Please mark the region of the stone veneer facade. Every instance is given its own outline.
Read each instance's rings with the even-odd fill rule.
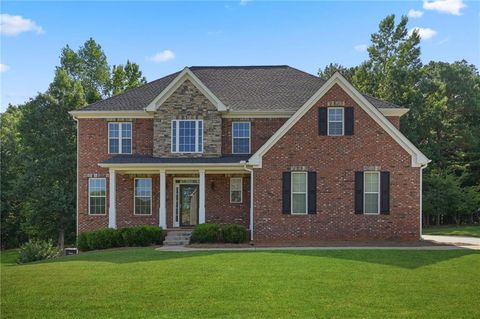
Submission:
[[[197,87],[187,79],[160,107],[155,114],[154,119],[154,138],[153,155],[159,157],[214,157],[221,156],[222,148],[221,144],[222,140],[222,119],[220,113],[207,97],[201,93]],[[194,119],[203,120],[203,153],[171,153],[171,144],[172,121],[176,119]]]

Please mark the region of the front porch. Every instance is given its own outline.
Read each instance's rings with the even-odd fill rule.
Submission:
[[[220,162],[216,163],[132,163],[132,161],[119,163],[102,163],[99,165],[109,169],[108,220],[108,228],[118,228],[144,224],[156,224],[167,230],[182,229],[192,229],[195,225],[204,223],[233,224],[241,224],[251,230],[251,176],[252,172],[245,164],[238,161],[231,163]],[[136,197],[139,193],[136,187],[138,180],[147,180],[151,186],[145,192],[148,214],[138,214],[138,201]],[[232,190],[232,182],[241,187]]]

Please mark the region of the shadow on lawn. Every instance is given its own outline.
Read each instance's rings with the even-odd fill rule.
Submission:
[[[173,252],[157,251],[152,248],[132,248],[125,249],[98,251],[84,253],[74,256],[69,256],[60,258],[54,261],[45,261],[58,263],[79,261],[102,262],[121,264],[143,262],[150,262],[197,257],[231,254],[260,254],[265,255],[271,254],[272,257],[279,254],[324,258],[343,259],[357,262],[379,264],[410,269],[414,269],[470,255],[475,254],[480,256],[479,252],[471,250],[448,250],[444,251],[436,250],[432,251],[420,250],[325,250],[283,250],[261,251],[208,251],[186,252]]]
[[[475,255],[480,256],[480,252],[472,250],[384,250],[339,250],[317,251],[297,250],[299,251],[274,251],[271,253],[293,254],[291,255],[341,259],[348,260],[357,262],[379,264],[409,269],[414,269],[470,255]]]

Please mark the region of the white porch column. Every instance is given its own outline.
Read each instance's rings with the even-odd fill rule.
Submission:
[[[160,172],[160,190],[159,217],[159,226],[165,229],[167,228],[166,217],[166,174],[165,169],[161,169]]]
[[[116,228],[116,173],[114,169],[109,169],[109,214],[108,218],[109,224],[108,223],[109,228]]]
[[[204,224],[205,222],[205,170],[200,168],[199,173],[199,224]]]

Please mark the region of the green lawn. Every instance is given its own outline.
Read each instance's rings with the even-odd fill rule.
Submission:
[[[439,227],[434,227],[424,228],[423,230],[423,234],[430,235],[444,235],[457,236],[461,236],[480,237],[480,226],[471,226],[449,227],[441,226]]]
[[[149,248],[140,248],[87,253],[51,261],[22,265],[14,265],[14,253],[8,252],[2,254],[1,282],[1,318],[213,318],[353,318],[480,318],[480,305],[478,299],[480,288],[480,253],[468,250],[435,251],[361,250],[239,252],[191,252],[187,253],[159,252]]]

